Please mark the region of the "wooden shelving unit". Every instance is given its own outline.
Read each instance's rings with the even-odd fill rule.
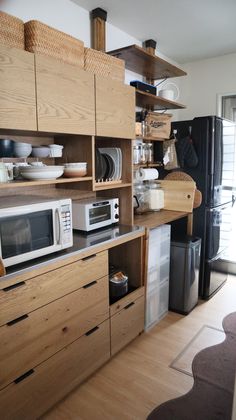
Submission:
[[[155,80],[173,77],[178,77],[186,75],[186,72],[171,64],[158,56],[154,56],[148,52],[144,49],[134,44],[129,46],[114,50],[107,53],[111,55],[124,60],[127,69],[137,73],[141,74],[147,78]]]
[[[181,69],[161,58],[134,44],[129,46],[118,49],[108,52],[111,55],[124,60],[126,68],[143,76],[149,80],[154,80],[185,76],[187,73]],[[179,103],[162,98],[136,89],[136,106],[144,108],[150,108],[153,110],[182,109],[186,107]]]

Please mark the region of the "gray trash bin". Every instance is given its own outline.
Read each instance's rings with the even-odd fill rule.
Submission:
[[[201,239],[196,237],[186,236],[175,240],[171,241],[170,270],[169,302],[169,309],[176,312],[187,314],[195,307],[198,301],[199,270],[200,261]]]

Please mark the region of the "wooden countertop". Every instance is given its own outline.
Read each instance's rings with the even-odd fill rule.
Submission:
[[[165,210],[161,210],[157,212],[144,213],[146,214],[140,215],[136,215],[134,218],[134,225],[143,226],[148,229],[151,229],[170,222],[181,218],[187,216],[192,215],[192,213],[183,212],[177,211]]]

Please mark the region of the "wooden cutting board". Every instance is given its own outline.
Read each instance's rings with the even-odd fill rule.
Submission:
[[[6,275],[6,272],[5,267],[1,258],[0,259],[0,277]]]
[[[167,180],[184,181],[190,181],[194,182],[193,178],[189,175],[187,173],[180,171],[174,171],[170,173],[163,179]],[[196,189],[195,191],[193,204],[193,208],[196,208],[200,206],[202,202],[202,195],[200,190]]]
[[[184,212],[191,213],[193,209],[193,205],[196,186],[195,182],[191,181],[185,181],[167,180],[165,179],[157,181],[161,184],[161,186],[164,191],[164,209],[169,210],[176,211],[180,211]]]

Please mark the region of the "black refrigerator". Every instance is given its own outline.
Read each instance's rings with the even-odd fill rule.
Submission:
[[[184,139],[191,143],[192,152],[194,151],[196,159],[187,161],[181,159],[182,163],[181,170],[189,174],[193,178],[202,194],[202,203],[200,207],[194,210],[193,217],[193,235],[200,237],[202,241],[199,283],[199,296],[206,300],[217,292],[227,279],[227,265],[223,259],[223,253],[229,245],[229,241],[231,232],[231,219],[232,207],[234,203],[234,197],[232,193],[234,169],[235,127],[235,123],[215,116],[193,118],[193,120],[176,122],[172,123],[172,128],[175,132],[177,140],[181,142]]]

